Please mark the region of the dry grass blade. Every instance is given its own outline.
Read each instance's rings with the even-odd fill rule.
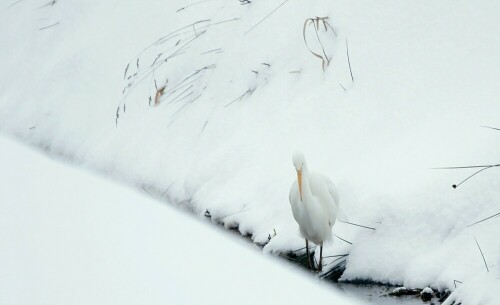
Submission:
[[[304,250],[305,252],[306,248],[307,247],[303,247],[295,250],[293,250],[288,253],[293,253],[298,252]]]
[[[477,171],[472,174],[457,184],[453,184],[452,186],[453,188],[457,188],[464,183],[476,175],[488,169],[495,167],[500,167],[500,164],[495,164],[491,165],[487,165],[469,166],[452,167],[448,167],[432,168],[435,169],[466,169],[475,168],[479,168],[481,169]]]
[[[466,227],[467,228],[472,226],[483,222],[496,217],[500,216],[500,212],[498,213],[497,213],[486,218],[480,220],[471,224]]]
[[[352,245],[352,242],[346,240],[342,238],[335,234],[333,234],[333,236],[351,245]]]
[[[119,117],[120,107],[118,107],[116,113],[115,118],[115,122],[116,128],[118,123]]]
[[[472,174],[457,184],[453,184],[451,187],[456,188],[470,179],[476,175],[484,171],[493,167],[500,167],[500,164],[494,164],[490,165],[484,165],[466,166],[452,167],[448,167],[432,168],[435,169],[464,169],[479,168],[481,169],[477,171]],[[481,126],[481,127],[500,131],[500,128],[498,128],[487,126]],[[467,227],[477,224],[475,223],[470,225]],[[485,219],[478,222],[477,223],[478,223],[483,221],[487,219]],[[488,219],[492,217],[487,218]],[[493,217],[496,215],[492,216]]]
[[[344,223],[355,226],[364,228],[372,230],[376,230],[375,228],[361,225],[345,221],[339,220],[339,222]]]
[[[480,127],[491,129],[500,131],[500,128],[491,127],[487,126],[482,126]]]
[[[311,23],[314,24],[314,19],[310,18],[311,19],[307,19],[304,23],[303,30],[303,39],[306,46],[311,53],[316,57],[322,60],[322,65],[324,71],[324,59],[320,54],[316,53],[310,48],[308,43],[307,42],[305,34],[307,26],[311,24]]]
[[[336,38],[337,35],[333,28],[327,21],[328,17],[316,17],[314,18],[309,18],[305,20],[303,27],[303,39],[306,46],[312,55],[322,60],[322,68],[324,72],[326,66],[330,65],[331,59],[327,55],[323,44],[320,38],[318,33],[320,26],[320,22],[321,22],[326,33],[330,28]],[[309,45],[306,38],[306,30],[310,25],[314,25],[313,26],[317,40],[321,48],[323,54],[322,55],[318,53],[313,51]]]
[[[447,167],[443,167],[431,168],[434,169],[462,169],[479,168],[484,168],[495,167],[500,166],[500,164],[495,164],[493,165],[483,165],[465,166]]]
[[[225,105],[224,107],[227,107],[234,103],[242,100],[247,96],[248,96],[252,95],[255,90],[256,89],[249,89],[246,91],[238,97],[233,100]]]
[[[346,37],[346,50],[348,62],[350,73],[351,79],[353,83],[354,81],[354,80],[351,66],[349,53],[348,42]]]
[[[134,82],[128,84],[124,91],[124,98],[125,98],[132,92],[135,87],[143,81],[149,76],[154,73],[155,70],[162,65],[166,63],[170,59],[174,57],[179,55],[187,46],[202,34],[206,32],[203,32],[197,36],[195,36],[190,39],[185,43],[178,48],[177,50],[167,57],[158,62],[158,63],[144,72],[134,76]]]
[[[130,65],[130,63],[128,63],[125,69],[124,74],[124,81],[126,79],[128,70]]]
[[[186,5],[186,6],[181,8],[176,11],[177,12],[184,10],[187,8],[188,8],[195,5],[210,1],[213,1],[211,0],[205,0],[201,1],[189,4],[190,5]]]
[[[200,53],[200,55],[202,55],[214,52],[218,53],[222,52],[222,49],[221,48],[218,48],[214,49]]]
[[[464,183],[476,175],[484,171],[493,167],[495,166],[490,166],[481,169],[477,171],[460,182],[460,183],[452,185],[452,187],[456,189],[456,188]]]
[[[38,29],[39,31],[54,27],[55,26],[56,26],[60,23],[58,22],[52,24]]]
[[[157,106],[159,104],[160,100],[161,97],[163,96],[165,88],[166,88],[166,85],[165,85],[161,86],[161,87],[157,89],[155,96],[155,101],[154,105]]]
[[[188,87],[176,96],[170,100],[168,104],[171,104],[182,100],[186,97],[191,95],[192,93],[193,95],[193,91],[188,92],[190,91],[189,90],[193,89],[194,85],[191,85]]]
[[[14,2],[7,7],[6,10],[9,9],[17,4],[22,1],[24,0],[18,0]]]
[[[190,104],[191,104],[201,97],[201,94],[198,95],[185,103],[180,107],[172,114],[171,119],[172,121],[167,125],[169,126],[174,122],[175,118],[184,108]],[[191,92],[191,93],[182,98],[182,99],[186,98],[186,97],[191,95],[194,92]]]
[[[274,13],[282,6],[287,2],[290,0],[286,0],[284,1],[269,13],[256,24],[253,26],[248,30],[244,33],[244,35],[248,34],[251,31],[264,21],[270,16]]]
[[[330,270],[322,274],[320,274],[321,279],[331,280],[332,281],[337,282],[344,272],[346,267],[346,260],[344,259],[345,260],[340,260],[340,261],[330,268]],[[327,266],[331,266],[332,262],[327,265]]]
[[[42,8],[54,6],[57,2],[56,0],[53,0],[49,2],[36,8],[37,9],[42,9]]]
[[[323,258],[327,258],[340,257],[345,257],[349,255],[350,254],[341,254],[339,255],[324,256],[323,257]]]
[[[476,243],[480,252],[484,263],[486,268],[487,272],[489,272],[489,269],[486,261],[482,250],[476,238],[474,237]]]

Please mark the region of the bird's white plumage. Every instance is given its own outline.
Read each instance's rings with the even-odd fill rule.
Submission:
[[[299,178],[292,184],[289,195],[289,199],[293,215],[296,221],[299,225],[300,232],[303,238],[311,241],[319,245],[332,239],[332,228],[336,221],[340,211],[338,193],[336,187],[332,181],[323,175],[318,173],[310,173],[302,153],[295,153],[293,159],[297,173],[301,175],[301,180],[302,195],[299,189]]]

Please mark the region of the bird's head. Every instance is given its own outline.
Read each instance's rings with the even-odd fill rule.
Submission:
[[[301,200],[301,202],[303,198],[302,185],[302,174],[305,167],[305,158],[302,152],[295,152],[293,155],[293,163],[297,173],[298,186]]]

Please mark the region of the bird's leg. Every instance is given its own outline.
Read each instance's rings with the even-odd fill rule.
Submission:
[[[323,245],[323,241],[320,245],[320,256],[319,260],[318,271],[321,272],[322,270],[322,257]]]
[[[306,247],[306,252],[308,264],[310,269],[313,269],[312,266],[310,258],[310,254],[308,245],[308,241],[309,240],[305,239]]]

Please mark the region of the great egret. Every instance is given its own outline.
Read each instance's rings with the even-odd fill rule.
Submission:
[[[307,166],[304,155],[300,152],[293,154],[293,163],[297,173],[297,180],[292,184],[289,195],[289,199],[293,215],[299,226],[300,233],[305,240],[306,245],[306,249],[309,265],[312,268],[308,246],[309,240],[320,246],[320,255],[318,271],[322,271],[322,258],[323,242],[332,239],[332,227],[335,223],[340,212],[338,194],[335,186],[332,181],[323,175],[318,173],[310,173]]]

